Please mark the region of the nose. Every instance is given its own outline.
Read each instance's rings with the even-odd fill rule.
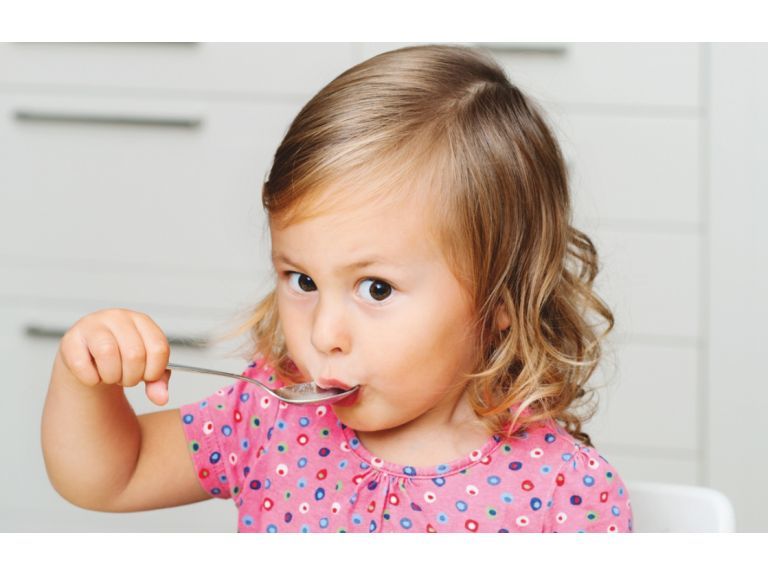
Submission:
[[[319,297],[314,311],[311,335],[311,341],[316,350],[324,354],[347,353],[351,346],[351,341],[344,302],[340,299],[326,295]]]

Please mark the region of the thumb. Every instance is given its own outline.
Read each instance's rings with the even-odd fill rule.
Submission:
[[[169,394],[168,391],[168,385],[171,372],[170,370],[166,370],[161,378],[156,381],[145,381],[145,392],[150,401],[159,406],[165,405],[168,401]]]

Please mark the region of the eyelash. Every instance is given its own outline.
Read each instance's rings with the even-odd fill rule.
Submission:
[[[390,288],[391,292],[387,297],[382,300],[373,299],[368,301],[375,304],[383,304],[392,298],[392,294],[397,290],[390,282],[379,278],[369,277],[362,280],[363,283],[370,281],[375,284],[378,283],[383,284]],[[293,271],[285,271],[284,275],[289,283],[289,287],[295,292],[306,294],[308,291],[301,290],[300,288],[296,289],[291,285],[291,281],[294,275],[307,278],[314,284],[314,280],[309,276],[305,274]],[[317,290],[316,284],[315,287],[313,291]]]

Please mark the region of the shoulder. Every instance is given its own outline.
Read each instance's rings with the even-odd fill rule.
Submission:
[[[627,489],[616,468],[594,447],[585,445],[556,423],[543,423],[530,428],[519,437],[510,440],[513,454],[517,452],[520,466],[532,466],[543,476],[547,477],[549,495],[546,500],[550,515],[546,529],[554,531],[602,531],[615,532],[632,531],[632,518]]]

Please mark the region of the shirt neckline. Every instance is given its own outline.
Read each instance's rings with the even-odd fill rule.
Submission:
[[[465,455],[446,463],[432,466],[414,466],[398,464],[384,460],[372,454],[361,442],[354,430],[342,424],[342,431],[351,451],[372,469],[382,471],[395,476],[410,478],[432,478],[459,473],[479,463],[487,463],[492,453],[501,443],[501,435],[491,435],[482,446]]]

